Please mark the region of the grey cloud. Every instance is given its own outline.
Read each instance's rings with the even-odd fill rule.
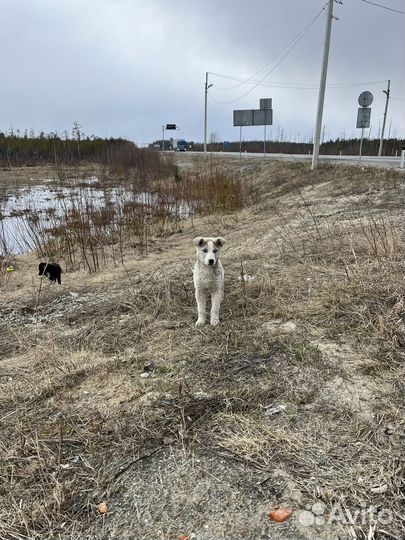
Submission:
[[[319,0],[234,0],[197,2],[178,0],[174,3],[164,0],[86,0],[36,1],[10,0],[4,2],[0,24],[0,44],[3,55],[3,81],[0,87],[0,130],[8,130],[11,124],[15,127],[62,131],[70,128],[75,120],[81,123],[85,133],[127,137],[139,143],[147,142],[160,137],[162,122],[176,122],[182,128],[177,134],[187,139],[202,140],[205,71],[248,77],[297,35],[326,3]],[[386,11],[357,0],[344,0],[343,5],[335,4],[334,11],[340,20],[333,23],[328,84],[374,81],[392,79],[392,96],[404,99],[404,53],[403,40],[404,16]],[[310,136],[313,129],[318,90],[259,87],[243,98],[227,105],[220,105],[212,100],[229,101],[238,97],[252,87],[245,85],[225,93],[218,88],[234,85],[232,81],[211,77],[209,112],[209,130],[218,131],[222,139],[238,139],[239,133],[232,125],[232,109],[257,107],[259,97],[273,97],[275,131],[278,127],[293,136]],[[385,82],[377,85],[327,90],[324,120],[328,136],[356,134],[357,95],[366,88],[375,94],[372,116],[374,137],[383,111]],[[266,81],[273,82],[319,84],[325,20],[324,12],[298,45]],[[404,137],[404,101],[392,99],[388,115],[393,135]],[[244,138],[262,138],[262,128],[244,129]],[[386,4],[402,10],[404,4],[398,0],[384,0]],[[265,75],[265,70],[254,78]]]

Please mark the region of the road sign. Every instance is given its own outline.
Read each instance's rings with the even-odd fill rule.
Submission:
[[[272,98],[263,98],[261,99],[260,100],[260,109],[272,109]]]
[[[358,99],[358,102],[361,107],[368,107],[372,104],[373,100],[373,96],[371,92],[367,91],[363,91],[360,95]]]
[[[359,128],[366,128],[370,127],[371,112],[371,108],[365,107],[361,107],[363,108],[358,108],[357,123],[356,127]]]
[[[164,129],[169,130],[176,130],[177,128],[176,124],[166,124],[166,128]]]

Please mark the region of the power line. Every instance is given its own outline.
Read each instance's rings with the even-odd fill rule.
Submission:
[[[281,63],[295,47],[311,27],[315,22],[324,10],[326,6],[326,3],[323,7],[306,27],[292,41],[292,45],[287,49],[287,51],[281,58],[278,62],[270,71],[265,74],[265,76],[250,89],[246,92],[237,98],[229,101],[224,102],[217,100],[210,95],[211,99],[217,103],[222,104],[230,104],[235,102],[241,99],[250,93],[266,79]],[[283,50],[285,50],[285,46]]]
[[[375,3],[368,0],[360,0],[363,1],[365,3],[367,3],[384,9],[405,15],[405,12],[391,8],[390,7]]]
[[[228,76],[221,74],[215,73],[211,73],[213,76],[229,80],[240,81],[239,87],[242,84],[255,84],[263,86],[280,87],[287,88],[291,86],[296,87],[308,87],[312,90],[313,85],[309,83],[285,83],[279,82],[267,83],[252,79],[245,79],[240,77],[232,76]],[[220,88],[215,85],[215,90],[229,90],[224,88]],[[233,86],[229,88],[234,88]]]
[[[320,12],[308,26],[304,30],[300,32],[289,42],[281,49],[268,61],[259,68],[256,72],[246,79],[242,80],[242,78],[239,83],[233,86],[225,88],[216,87],[216,90],[227,91],[232,90],[253,79],[257,75],[266,67],[270,64],[277,59],[277,57],[287,49],[290,45],[294,44],[295,41],[300,38],[301,34],[305,33],[325,8],[327,4],[326,3]],[[211,75],[215,75],[214,73],[210,73]]]
[[[248,80],[240,78],[240,77],[223,75],[223,74],[214,73],[210,73],[210,74],[221,78],[238,81],[243,81],[244,84],[256,84],[262,86],[277,88],[297,89],[304,90],[311,90],[318,89],[319,85],[312,83],[293,82],[289,83],[281,82],[276,82],[268,83],[255,80]],[[327,85],[327,88],[336,88],[336,89],[353,87],[367,85],[374,85],[379,84],[386,83],[386,80],[381,80],[377,81],[353,82]],[[213,87],[218,90],[218,87]]]

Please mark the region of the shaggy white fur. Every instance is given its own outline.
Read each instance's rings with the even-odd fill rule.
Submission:
[[[220,305],[223,298],[224,284],[224,271],[221,263],[219,260],[219,253],[221,248],[226,241],[220,237],[215,238],[209,237],[196,237],[193,241],[196,247],[197,255],[197,260],[194,269],[194,277],[195,295],[197,303],[198,313],[197,326],[204,325],[206,317],[206,299],[209,294],[211,297],[211,305],[210,324],[214,326],[219,324],[219,315]]]

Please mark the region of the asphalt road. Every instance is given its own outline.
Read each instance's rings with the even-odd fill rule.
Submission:
[[[320,155],[319,158],[321,162],[330,162],[350,164],[365,166],[372,166],[386,168],[400,168],[400,164],[401,160],[400,156],[394,157],[390,157],[384,156],[380,157],[374,156],[363,156],[359,162],[358,156],[332,155]],[[270,159],[292,161],[312,161],[312,155],[302,154],[292,154],[272,153],[270,154],[266,154],[265,158]],[[208,152],[216,156],[238,157],[240,153],[234,152]],[[241,158],[264,158],[263,153],[254,153],[242,152]],[[202,152],[187,152],[191,154],[202,154]]]

